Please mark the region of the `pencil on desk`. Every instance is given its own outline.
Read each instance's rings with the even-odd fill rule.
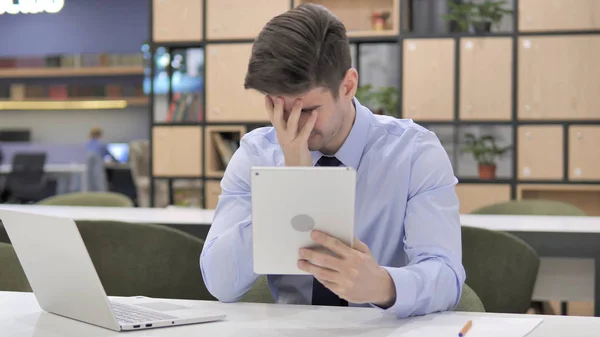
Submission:
[[[459,333],[458,336],[461,337],[465,336],[467,332],[468,332],[472,325],[472,322],[473,321],[469,320],[462,329]]]

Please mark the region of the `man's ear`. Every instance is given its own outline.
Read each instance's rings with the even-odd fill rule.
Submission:
[[[340,87],[340,97],[353,98],[357,90],[358,84],[358,73],[355,68],[350,68],[346,73]]]

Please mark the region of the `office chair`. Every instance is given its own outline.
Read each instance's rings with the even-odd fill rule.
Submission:
[[[83,206],[106,207],[133,207],[134,205],[132,200],[126,196],[122,194],[111,192],[72,192],[63,194],[50,196],[37,202],[38,205],[50,205],[73,206]]]
[[[31,287],[15,252],[11,244],[0,242],[0,266],[3,266],[0,269],[0,291],[32,292]]]
[[[477,295],[483,304],[487,312],[504,313],[515,313],[524,314],[529,310],[540,262],[539,256],[531,246],[519,238],[509,233],[473,227],[462,226],[462,237],[463,265],[467,274],[466,282]]]
[[[77,226],[107,294],[111,296],[135,296],[139,295],[157,298],[216,300],[206,289],[198,263],[204,241],[180,230],[162,225],[129,223],[113,221],[77,221]]]
[[[6,179],[4,190],[0,195],[0,201],[20,203],[25,203],[36,202],[44,197],[46,186],[46,179],[44,169],[46,161],[46,153],[16,153],[13,157],[12,164],[12,168]]]
[[[475,214],[512,215],[534,215],[557,216],[587,216],[585,212],[576,206],[569,203],[554,200],[536,199],[528,199],[524,200],[513,200],[505,202],[496,203],[480,207],[470,213]],[[553,311],[548,302],[533,301],[532,306],[536,312],[542,314],[549,314]],[[561,301],[561,314],[566,316],[568,309],[568,305],[566,301]]]

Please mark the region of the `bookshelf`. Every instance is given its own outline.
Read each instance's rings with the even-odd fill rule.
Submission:
[[[112,99],[89,97],[88,98],[82,97],[82,98],[66,100],[57,100],[33,99],[20,101],[12,100],[0,100],[0,111],[5,110],[34,110],[38,111],[49,110],[92,110],[115,109],[124,109],[128,107],[148,106],[148,101],[147,97],[138,97],[118,99]]]
[[[140,76],[144,74],[144,69],[140,66],[99,66],[95,67],[65,68],[46,68],[36,67],[28,68],[0,69],[0,79],[40,78],[51,77],[68,77],[113,76],[140,75]]]
[[[442,139],[459,177],[457,192],[461,201],[461,213],[492,203],[516,199],[538,198],[564,199],[596,215],[600,196],[600,97],[600,62],[600,2],[589,0],[577,1],[513,0],[512,12],[501,29],[477,33],[458,31],[451,24],[446,31],[423,31],[425,25],[413,17],[416,5],[409,0],[310,0],[327,7],[345,23],[356,58],[361,57],[361,49],[381,44],[397,47],[397,58],[390,58],[389,62],[398,62],[398,117],[411,119],[433,130],[447,130],[450,137]],[[165,2],[154,0],[151,51],[163,48],[170,52],[201,47],[203,58],[202,86],[193,91],[202,97],[202,118],[194,120],[169,120],[152,118],[152,130],[159,133],[151,140],[154,156],[151,169],[153,177],[163,179],[199,179],[202,183],[202,207],[215,208],[220,192],[219,182],[226,167],[214,138],[214,134],[223,136],[234,144],[245,133],[257,127],[269,125],[261,96],[242,87],[253,39],[270,18],[307,0],[258,0],[251,3],[240,0],[177,0],[179,10],[164,9]],[[475,129],[484,133],[491,129],[503,129],[507,135],[507,144],[512,146],[507,156],[503,174],[492,180],[482,179],[475,174],[463,174],[459,159],[466,155],[459,153],[465,133]],[[169,93],[161,95],[150,92],[150,106],[156,118],[169,104],[158,104],[157,98],[164,96],[171,102],[174,96],[176,83],[169,83]],[[384,24],[373,17],[385,12],[390,14]],[[158,72],[173,74],[176,69],[152,69],[153,77]],[[361,61],[354,59],[360,74],[369,69],[360,69]],[[192,23],[185,15],[195,16]]]
[[[0,110],[37,110],[41,111],[60,110],[88,110],[119,109],[148,106],[148,99],[143,90],[143,76],[145,72],[143,54],[139,53],[101,53],[36,56],[17,56],[0,58]]]

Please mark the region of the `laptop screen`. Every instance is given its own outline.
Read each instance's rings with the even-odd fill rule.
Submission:
[[[120,163],[126,163],[128,162],[129,152],[129,144],[127,143],[111,143],[107,144],[107,149],[114,158]]]

